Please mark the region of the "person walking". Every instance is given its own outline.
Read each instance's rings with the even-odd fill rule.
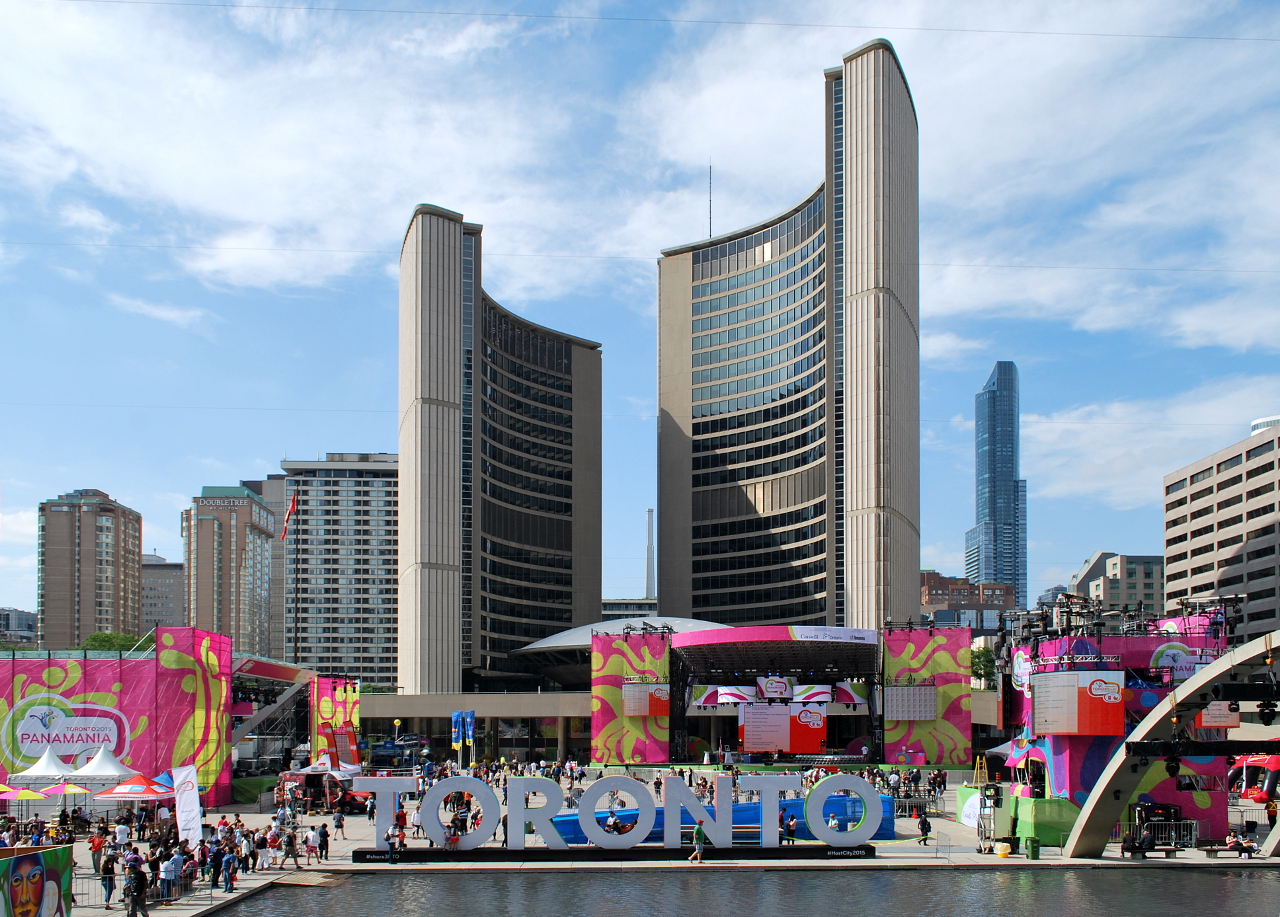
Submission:
[[[290,858],[295,862],[295,869],[303,868],[299,862],[298,849],[298,839],[296,833],[296,829],[290,829],[283,839],[283,851],[282,868],[287,868],[287,863]]]
[[[314,826],[307,831],[305,838],[305,850],[307,858],[307,866],[312,865],[312,857],[315,856],[318,864],[319,860],[319,854],[318,850],[319,844],[319,838]]]
[[[318,860],[329,861],[330,837],[330,833],[327,823],[322,823],[317,831],[318,841]]]
[[[335,833],[340,833],[343,840],[347,839],[345,835],[345,815],[340,809],[334,813],[334,829]]]
[[[112,853],[108,853],[101,861],[99,871],[101,884],[104,894],[104,908],[108,910],[114,910],[110,903],[116,887],[116,867],[117,857]]]
[[[136,917],[140,912],[143,917],[150,917],[147,902],[147,895],[150,884],[142,866],[132,864],[129,868],[127,891],[129,898],[128,917]]]
[[[920,836],[917,841],[918,845],[928,846],[928,843],[931,831],[931,824],[926,815],[922,813],[918,819],[917,826]]]
[[[235,849],[230,845],[222,849],[222,870],[225,894],[234,894],[234,883],[239,862]]]
[[[696,823],[693,834],[694,852],[688,859],[689,863],[703,864],[703,858],[704,846],[707,841],[707,836],[703,828],[703,821],[699,819]]]
[[[371,824],[375,821],[376,809],[376,799],[373,797],[369,797],[366,807],[366,812],[368,820]]]

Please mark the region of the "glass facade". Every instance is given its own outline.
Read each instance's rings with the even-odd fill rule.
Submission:
[[[973,583],[1002,583],[1014,586],[1016,608],[1027,608],[1027,576],[1026,483],[1020,476],[1019,379],[1016,364],[1001,360],[995,366],[985,386],[975,397],[976,526],[966,533],[966,577]]]
[[[827,227],[824,190],[820,189],[792,212],[755,232],[692,251],[692,297],[692,485],[695,503],[700,493],[722,494],[725,486],[754,481],[766,486],[814,467],[824,476],[829,444],[827,417]],[[826,623],[828,597],[825,488],[818,487],[809,505],[768,517],[717,522],[706,516],[692,527],[692,613],[695,618],[730,624],[759,622]],[[736,505],[722,500],[723,517],[741,515]]]

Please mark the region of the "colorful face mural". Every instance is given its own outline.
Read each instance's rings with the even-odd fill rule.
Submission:
[[[159,628],[156,655],[144,659],[82,658],[0,659],[0,780],[35,763],[50,746],[62,761],[78,768],[101,747],[106,746],[122,762],[150,776],[179,765],[196,765],[202,786],[210,789],[205,804],[220,805],[230,801],[229,697],[231,654],[230,638],[189,628]]]
[[[592,640],[592,728],[591,761],[602,764],[635,764],[664,763],[669,760],[669,716],[624,716],[624,685],[641,683],[669,685],[670,636],[660,634],[644,635],[593,635]]]
[[[931,632],[924,630],[895,630],[885,633],[885,684],[905,683],[909,678],[918,681],[931,677],[936,685],[938,717],[932,720],[898,720],[885,722],[885,752],[887,761],[899,754],[923,754],[928,764],[970,764],[972,759],[971,738],[972,729],[970,673],[971,631],[967,628],[947,628]]]
[[[72,911],[72,847],[39,848],[37,852],[26,852],[0,860],[0,875],[4,878],[7,891],[5,900],[6,910],[4,917],[64,917]]]

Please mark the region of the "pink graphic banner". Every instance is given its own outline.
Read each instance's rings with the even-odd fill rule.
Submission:
[[[84,764],[104,745],[123,763],[150,777],[181,765],[196,765],[201,787],[207,787],[206,806],[230,803],[230,695],[231,643],[228,637],[187,628],[158,628],[156,654],[144,659],[88,659],[80,658],[0,659],[0,782],[34,764],[48,748],[73,768]]]
[[[331,676],[316,676],[311,685],[312,763],[317,762],[326,751],[331,753],[331,760],[336,762],[339,758],[334,733],[340,731],[349,721],[358,735],[360,720],[360,693],[358,680]]]
[[[900,756],[923,756],[928,764],[969,764],[972,760],[972,732],[970,676],[971,631],[967,628],[946,628],[931,632],[927,630],[893,630],[885,632],[885,685],[919,684],[930,678],[936,687],[938,716],[932,720],[885,720],[885,759],[892,762]]]
[[[591,660],[592,680],[592,730],[591,761],[598,764],[656,764],[669,762],[669,716],[624,716],[624,686],[640,684],[669,686],[669,668],[670,636],[661,634],[593,635]]]

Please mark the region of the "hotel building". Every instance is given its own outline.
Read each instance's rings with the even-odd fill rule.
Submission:
[[[38,625],[41,650],[62,650],[78,646],[91,634],[99,631],[139,635],[141,624],[141,562],[142,516],[99,490],[81,489],[41,503],[38,516]]]
[[[482,287],[482,227],[451,211],[425,204],[416,207],[403,243],[400,272],[400,422],[399,685],[406,694],[533,689],[541,679],[509,652],[573,626],[600,621],[600,482],[601,366],[599,345],[539,325],[502,308]]]
[[[323,673],[355,677],[366,683],[393,686],[397,684],[396,642],[398,606],[398,519],[400,495],[396,454],[328,453],[322,461],[283,460],[286,508],[296,494],[299,506],[289,522],[280,560],[284,570],[282,638],[283,659]]]
[[[888,41],[875,40],[846,55],[841,66],[825,71],[826,175],[813,193],[777,216],[733,233],[664,250],[659,265],[659,594],[664,616],[688,616],[726,624],[786,623],[875,628],[912,619],[919,608],[919,391],[917,125],[913,101],[896,54]]]

